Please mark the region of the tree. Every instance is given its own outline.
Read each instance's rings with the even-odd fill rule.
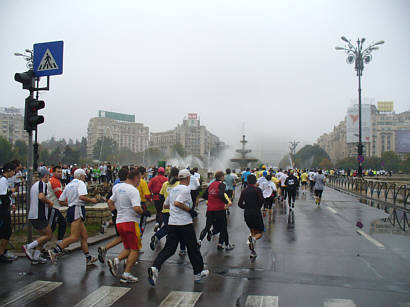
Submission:
[[[397,171],[400,169],[401,163],[400,157],[395,153],[391,151],[386,151],[388,152],[383,152],[381,156],[381,160],[382,168],[387,169],[385,170]]]
[[[40,161],[46,163],[44,164],[49,164],[49,160],[50,156],[49,152],[46,148],[42,148],[42,147],[40,144],[39,151],[39,159]]]
[[[377,170],[381,168],[381,159],[378,157],[375,156],[371,157],[366,157],[363,164],[363,168],[366,169],[370,169]]]
[[[20,162],[25,161],[26,161],[27,157],[27,155],[28,145],[22,140],[17,140],[14,145],[14,149],[16,160],[17,158]]]
[[[14,156],[12,145],[6,138],[2,137],[0,137],[0,164],[3,165],[8,162],[12,160],[13,160]]]
[[[356,158],[352,157],[349,157],[345,158],[336,162],[336,168],[341,169],[346,169],[344,170],[351,169],[357,169],[358,164]]]
[[[401,170],[406,173],[409,174],[410,174],[410,155],[409,153],[403,161],[402,160],[401,166]]]
[[[80,156],[84,158],[87,156],[87,139],[84,137],[81,138],[80,147]]]
[[[331,169],[333,166],[329,159],[328,158],[324,158],[319,164],[319,168],[322,169]]]
[[[118,153],[118,148],[119,150],[117,143],[111,138],[107,137],[103,137],[103,138],[98,139],[93,149],[93,158],[97,160],[104,161],[114,161]]]
[[[49,156],[48,163],[50,164],[57,165],[61,160],[61,151],[60,146],[57,146],[51,153]],[[45,162],[47,161],[42,161]]]
[[[75,163],[79,163],[80,155],[79,151],[78,150],[74,150],[68,145],[66,145],[63,153],[62,162],[65,163],[71,164]]]
[[[297,152],[293,158],[294,162],[297,162],[296,167],[301,168],[318,168],[320,163],[324,159],[328,159],[330,164],[330,158],[326,151],[321,148],[320,146],[316,145],[306,145]]]

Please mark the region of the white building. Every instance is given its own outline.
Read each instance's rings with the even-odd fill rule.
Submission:
[[[15,141],[20,140],[27,142],[27,138],[28,134],[24,129],[24,109],[20,109],[12,107],[6,108],[0,108],[0,136],[4,137],[11,143],[15,143]]]

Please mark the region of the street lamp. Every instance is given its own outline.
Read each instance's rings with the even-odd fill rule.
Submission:
[[[346,43],[346,47],[335,47],[336,50],[342,50],[346,52],[347,56],[346,60],[348,64],[355,64],[355,68],[358,79],[359,110],[359,133],[358,156],[357,158],[358,162],[358,176],[361,177],[362,175],[363,151],[362,137],[361,106],[361,78],[364,67],[364,64],[368,64],[372,60],[371,51],[380,49],[376,46],[379,45],[384,44],[384,41],[380,41],[371,44],[366,48],[362,47],[365,41],[365,38],[359,39],[355,42],[355,45],[348,39],[342,35],[341,39]]]

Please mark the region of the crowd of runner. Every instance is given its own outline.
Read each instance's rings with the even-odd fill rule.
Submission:
[[[188,256],[193,268],[195,283],[209,276],[209,271],[205,269],[201,251],[203,240],[211,241],[213,236],[219,236],[215,247],[220,251],[230,252],[236,245],[230,242],[228,230],[228,218],[236,193],[238,207],[243,210],[245,224],[249,229],[249,235],[246,239],[250,252],[250,258],[256,259],[256,242],[261,239],[265,230],[265,216],[267,224],[274,222],[273,208],[278,204],[286,205],[290,216],[294,213],[297,193],[304,195],[310,191],[315,195],[315,204],[320,207],[326,177],[322,170],[274,169],[263,166],[259,169],[246,169],[241,172],[228,169],[214,173],[212,180],[206,183],[199,173],[197,168],[153,167],[147,172],[146,167],[127,166],[115,167],[105,164],[95,165],[95,169],[104,168],[96,178],[91,175],[91,181],[112,182],[112,189],[107,198],[108,207],[112,214],[111,224],[115,227],[116,237],[106,245],[98,247],[98,255],[91,255],[88,248],[88,236],[85,224],[86,215],[85,204],[96,203],[97,199],[89,196],[88,187],[90,169],[77,168],[68,172],[64,166],[57,165],[50,168],[41,165],[38,170],[39,180],[33,184],[30,190],[30,208],[28,214],[29,223],[40,234],[36,239],[22,246],[27,258],[34,264],[43,264],[48,262],[48,257],[53,264],[61,260],[68,246],[79,241],[84,255],[86,267],[92,265],[96,262],[107,263],[111,274],[124,283],[138,282],[138,278],[130,273],[142,251],[142,239],[147,219],[151,214],[146,203],[151,201],[156,209],[154,230],[150,235],[149,246],[155,252],[159,241],[165,240],[165,244],[152,263],[147,272],[148,280],[152,285],[156,284],[163,263],[174,254],[180,246],[179,255]],[[13,196],[16,182],[22,181],[21,164],[18,160],[3,165],[0,181],[0,262],[10,263],[18,258],[6,250],[12,233],[10,211],[14,211]],[[193,222],[198,216],[197,209],[200,203],[206,205],[205,225],[197,237]],[[117,256],[107,259],[107,251],[120,243],[124,247]],[[58,227],[57,242],[54,248],[44,250],[45,244],[53,238],[53,233]],[[65,218],[60,210],[62,205],[68,207]],[[65,236],[67,224],[70,224],[70,234]],[[120,275],[122,262],[124,267]]]

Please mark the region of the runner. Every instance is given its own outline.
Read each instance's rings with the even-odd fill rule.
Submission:
[[[108,250],[113,247],[121,243],[123,241],[122,240],[119,234],[116,223],[117,215],[117,210],[115,206],[115,205],[110,202],[108,202],[108,206],[111,212],[112,223],[113,223],[115,230],[116,234],[116,238],[115,238],[104,246],[99,246],[98,249],[98,259],[101,263],[105,263],[106,255]],[[122,167],[119,172],[118,175],[119,175],[119,179],[118,183],[114,184],[112,190],[112,192],[109,198],[112,196],[119,185],[119,183],[123,182],[127,179],[128,175],[129,172],[128,167]]]
[[[247,181],[247,177],[251,174],[250,169],[251,168],[246,168],[246,171],[244,171],[241,178],[242,178],[242,187],[243,189],[247,187],[248,182]]]
[[[306,194],[308,179],[309,176],[307,172],[305,171],[307,170],[303,170],[302,174],[300,175],[302,190],[302,194]]]
[[[35,229],[40,233],[40,237],[32,242],[24,245],[22,247],[27,257],[31,262],[33,264],[45,263],[48,261],[40,256],[41,250],[44,244],[52,239],[52,231],[48,221],[48,211],[53,207],[54,203],[47,198],[47,185],[50,174],[46,167],[41,167],[38,173],[40,180],[33,184],[30,191],[30,209],[28,214],[28,218],[34,229]]]
[[[268,221],[271,222],[272,218],[272,212],[273,204],[276,194],[276,187],[275,183],[271,181],[272,179],[271,175],[269,175],[265,170],[262,177],[257,181],[257,185],[262,191],[263,196],[264,200],[264,216],[266,216],[266,210],[268,210]]]
[[[121,277],[120,282],[125,283],[131,283],[138,282],[138,278],[131,274],[131,269],[135,264],[138,256],[139,244],[141,240],[141,234],[138,223],[138,215],[142,214],[141,202],[138,190],[135,187],[139,185],[140,175],[138,170],[134,169],[128,172],[126,182],[119,183],[113,193],[108,202],[110,207],[115,206],[117,213],[116,223],[118,231],[123,243],[124,248],[117,258],[116,257],[107,261],[111,273],[115,278],[118,273],[118,268],[119,264],[122,260],[127,259],[125,270]]]
[[[215,174],[215,181],[208,187],[203,196],[204,199],[208,200],[206,218],[206,226],[201,232],[198,244],[200,246],[203,239],[207,236],[208,242],[210,237],[215,234],[220,233],[217,248],[219,250],[225,249],[227,251],[234,249],[234,245],[229,243],[229,237],[227,229],[227,222],[226,211],[231,204],[230,199],[226,199],[225,194],[226,187],[224,183],[224,173],[218,170]],[[210,231],[211,226],[213,226],[213,232]]]
[[[84,182],[86,175],[84,169],[77,169],[74,173],[74,178],[65,188],[59,199],[60,204],[64,205],[67,201],[68,206],[67,215],[67,222],[71,224],[71,232],[69,237],[65,239],[52,250],[48,250],[52,263],[56,263],[56,256],[61,254],[64,248],[68,247],[71,244],[79,240],[81,241],[81,246],[85,256],[87,266],[92,265],[97,259],[89,254],[88,245],[87,241],[88,237],[87,231],[84,223],[86,215],[85,212],[85,202],[97,203],[96,198],[91,198],[87,196],[87,188]]]
[[[140,182],[137,188],[139,192],[141,199],[141,206],[143,210],[143,214],[141,214],[140,219],[140,223],[139,223],[141,231],[142,236],[143,235],[145,228],[147,218],[151,216],[150,212],[147,207],[146,202],[147,200],[151,200],[151,193],[148,187],[148,185],[144,178],[146,177],[146,168],[142,166],[138,168],[139,172],[141,175]]]
[[[229,198],[230,198],[231,202],[233,202],[234,195],[233,195],[236,177],[231,173],[231,169],[229,168],[227,169],[226,170],[226,175],[224,178],[224,183],[226,187],[226,189],[225,191]]]
[[[187,245],[189,258],[193,268],[194,277],[194,281],[198,282],[205,278],[209,275],[209,271],[204,269],[203,258],[197,245],[197,241],[195,231],[193,224],[193,218],[197,217],[197,212],[193,209],[193,205],[189,187],[188,187],[191,175],[189,171],[185,169],[178,172],[178,176],[180,184],[171,190],[169,197],[166,199],[164,204],[170,206],[170,215],[167,240],[165,245],[154,261],[152,267],[148,268],[148,280],[153,287],[156,284],[159,272],[163,263],[175,253],[177,246],[180,241],[184,241]]]
[[[256,177],[253,175],[248,175],[248,182],[249,186],[241,192],[241,195],[238,202],[238,206],[244,210],[244,218],[247,225],[251,232],[248,238],[247,243],[251,252],[250,258],[256,258],[257,256],[255,251],[255,247],[256,241],[262,238],[264,230],[264,225],[262,216],[261,212],[261,208],[264,202],[262,192],[260,188],[256,187]]]
[[[281,193],[281,200],[284,201],[286,200],[287,196],[286,185],[285,183],[288,176],[287,171],[284,171],[279,179],[280,179],[281,185],[280,191]]]
[[[148,189],[152,192],[153,196],[153,199],[156,210],[156,223],[154,228],[154,232],[158,231],[162,224],[162,213],[163,201],[160,200],[160,192],[163,185],[168,179],[164,176],[165,170],[162,166],[158,170],[158,175],[151,179],[148,185]]]
[[[294,174],[294,170],[289,170],[289,175],[286,179],[285,181],[285,185],[288,196],[289,211],[291,212],[294,208],[296,197],[297,191],[299,184],[299,182],[297,178]]]
[[[8,162],[3,166],[2,171],[2,175],[0,178],[0,263],[10,263],[14,260],[14,257],[9,257],[6,252],[9,240],[11,236],[12,232],[11,220],[10,209],[15,213],[16,207],[11,201],[11,196],[14,191],[8,187],[8,178],[13,177],[15,173],[16,165],[10,162]]]
[[[321,202],[322,194],[324,189],[326,178],[324,174],[323,174],[321,169],[320,171],[319,169],[318,174],[315,175],[313,180],[314,180],[315,183],[314,188],[315,197],[315,201],[318,206],[320,206]]]
[[[308,174],[308,177],[310,185],[310,192],[313,193],[314,189],[315,182],[314,181],[314,177],[316,173],[312,170],[310,170]]]
[[[168,225],[170,214],[170,206],[164,204],[163,207],[162,214],[163,220],[163,224],[161,228],[151,237],[150,246],[151,250],[155,250],[157,243],[164,237],[168,234]],[[161,200],[163,201],[167,199],[172,189],[179,185],[178,176],[179,172],[178,168],[174,167],[169,170],[169,180],[163,184],[160,193]],[[182,239],[180,242],[180,247],[179,256],[186,256],[186,247],[185,243]]]
[[[191,174],[190,182],[189,186],[192,200],[195,207],[197,204],[197,200],[199,193],[200,183],[198,177],[194,174],[196,174],[194,170],[193,168],[190,172]]]

